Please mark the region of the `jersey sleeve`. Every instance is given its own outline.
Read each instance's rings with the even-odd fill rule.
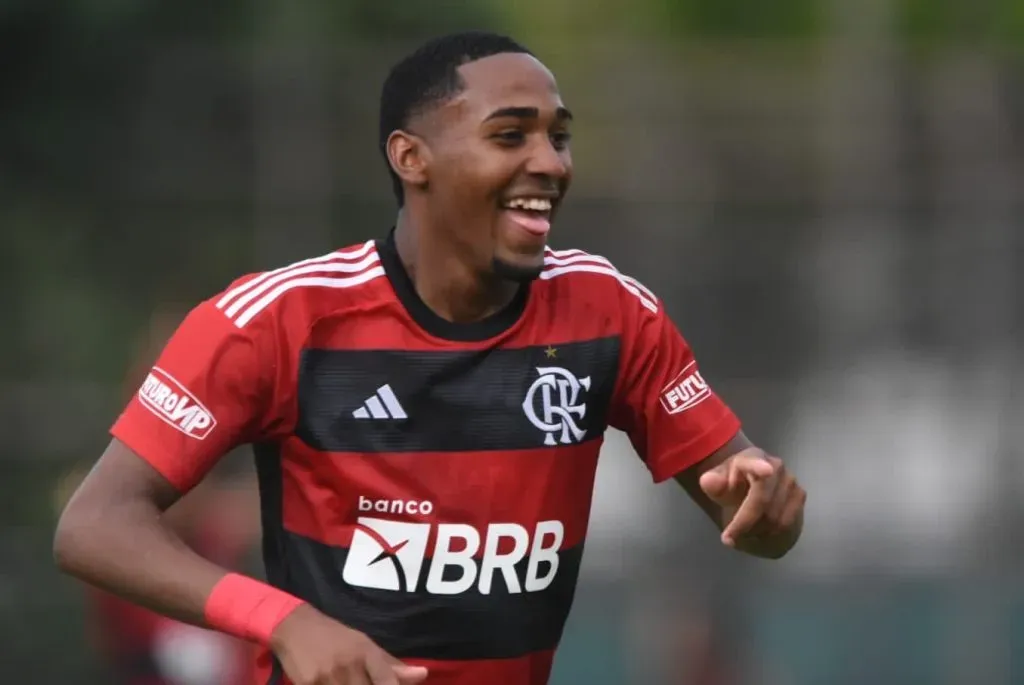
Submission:
[[[276,349],[273,328],[269,325],[236,327],[210,299],[192,310],[175,331],[124,410],[111,428],[111,433],[149,463],[179,490],[185,492],[199,482],[221,457],[237,446],[267,439],[280,418],[275,401]]]
[[[619,377],[613,401],[610,424],[626,433],[657,483],[670,478],[701,461],[723,446],[739,432],[741,426],[738,418],[705,380],[692,350],[660,304],[645,292],[626,295],[622,352]]]

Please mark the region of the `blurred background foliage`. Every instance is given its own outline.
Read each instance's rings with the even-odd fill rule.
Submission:
[[[157,298],[137,275],[152,272],[193,272],[202,282],[183,276],[181,285],[197,296],[214,288],[232,268],[244,268],[250,259],[232,249],[251,212],[253,188],[237,165],[247,163],[244,142],[234,141],[232,175],[209,172],[219,180],[215,191],[189,188],[189,197],[176,197],[156,183],[142,185],[125,176],[154,143],[133,129],[139,92],[155,86],[148,79],[170,45],[184,43],[227,54],[228,73],[182,73],[211,99],[172,103],[178,117],[215,119],[204,123],[229,131],[252,126],[247,109],[253,46],[308,42],[329,53],[379,36],[392,43],[405,43],[452,29],[496,27],[511,32],[540,53],[551,52],[553,69],[587,70],[587,64],[573,63],[574,42],[655,38],[664,50],[722,61],[763,41],[794,50],[811,69],[829,36],[828,3],[817,0],[649,0],[521,0],[513,4],[491,0],[475,3],[296,0],[292,2],[226,0],[212,4],[201,0],[4,0],[0,7],[0,219],[8,237],[0,274],[3,290],[31,293],[29,299],[5,298],[3,316],[21,329],[31,330],[30,313],[45,310],[69,324],[83,344],[53,348],[30,334],[0,338],[0,366],[6,374],[116,376],[125,351],[88,343],[97,331],[126,333],[130,321]],[[1024,41],[1024,4],[1013,0],[897,0],[893,26],[906,50],[978,47],[1007,52],[1019,59]],[[146,202],[163,202],[167,232],[142,231],[132,218],[132,207]],[[175,219],[199,193],[210,208],[209,223]],[[141,240],[154,261],[142,264],[113,256],[138,253]],[[224,266],[215,277],[193,263],[202,259]],[[190,237],[203,236],[204,250],[196,251]],[[89,266],[105,259],[111,268],[97,271]],[[188,91],[188,84],[179,84],[175,96]],[[124,282],[137,284],[128,294]]]

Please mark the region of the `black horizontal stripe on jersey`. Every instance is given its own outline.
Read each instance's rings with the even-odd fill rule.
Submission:
[[[292,584],[287,575],[287,569],[283,561],[287,539],[282,524],[283,502],[281,456],[280,445],[276,443],[257,443],[252,446],[259,491],[262,540],[262,554],[267,582],[278,588],[286,588]],[[271,673],[267,685],[281,685],[284,681],[284,670],[276,654],[272,659]]]
[[[558,643],[573,600],[583,549],[582,545],[560,551],[557,573],[547,589],[534,592],[509,593],[500,572],[495,574],[490,594],[481,594],[476,583],[468,590],[459,594],[430,594],[424,588],[431,559],[425,559],[416,590],[411,592],[354,587],[344,581],[342,575],[348,553],[348,549],[329,546],[306,537],[286,532],[288,553],[283,558],[291,586],[286,589],[347,626],[365,633],[394,657],[439,660],[482,660],[520,657],[534,652],[554,649]],[[518,578],[523,579],[527,564],[525,560],[515,566]]]
[[[578,443],[601,437],[607,426],[608,407],[617,377],[620,345],[618,336],[513,349],[500,348],[477,351],[430,351],[305,349],[301,355],[298,384],[298,416],[295,434],[313,449],[336,452],[394,452],[515,450]],[[400,410],[380,393],[386,384]]]

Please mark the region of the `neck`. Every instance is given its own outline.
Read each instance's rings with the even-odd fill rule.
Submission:
[[[519,288],[518,284],[482,273],[459,254],[458,248],[441,240],[426,238],[423,225],[414,221],[406,211],[401,210],[396,223],[395,239],[398,255],[409,276],[420,299],[438,316],[455,323],[468,323],[482,320],[505,308],[516,295]]]

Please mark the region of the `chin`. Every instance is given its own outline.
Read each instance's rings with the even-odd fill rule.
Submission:
[[[543,268],[543,252],[535,259],[529,259],[509,260],[497,257],[493,257],[492,267],[495,274],[504,279],[520,283],[526,283],[537,279]]]

